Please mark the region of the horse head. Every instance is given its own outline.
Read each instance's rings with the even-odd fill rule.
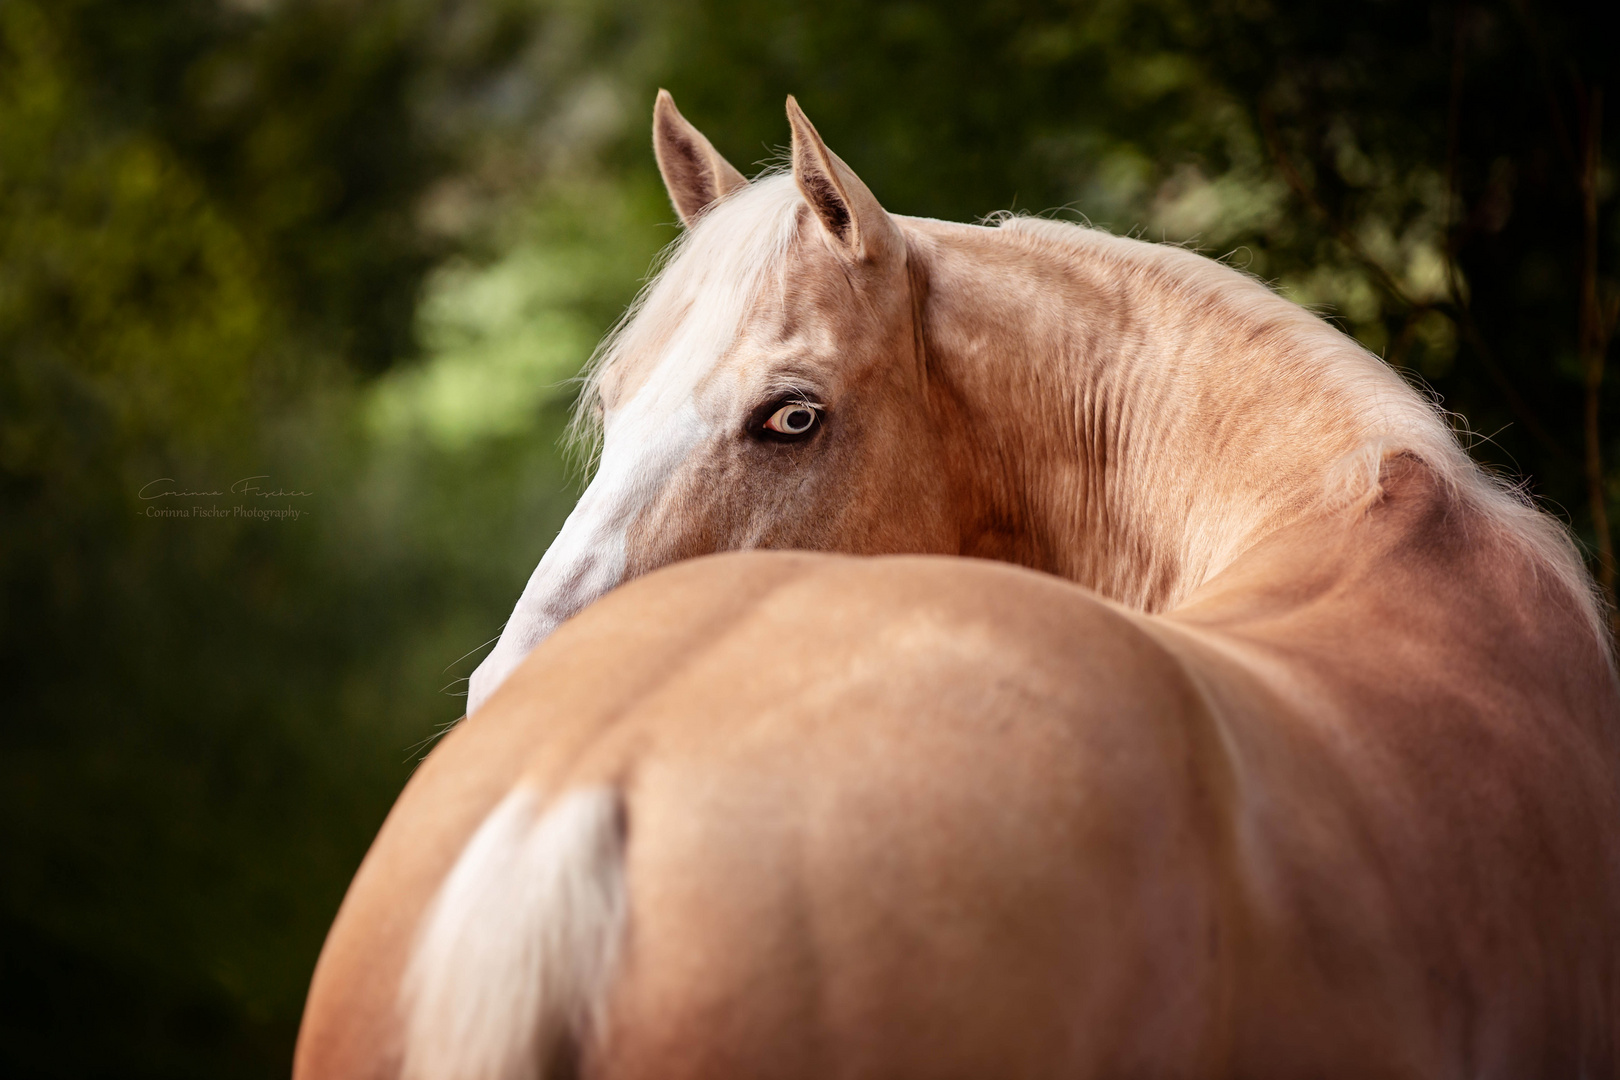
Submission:
[[[655,107],[654,145],[662,176],[685,229],[661,271],[599,352],[582,398],[580,420],[601,443],[593,480],[534,572],[495,648],[470,679],[468,712],[475,711],[520,661],[561,622],[622,582],[678,560],[726,550],[788,548],[853,552],[956,553],[960,526],[950,509],[960,485],[946,438],[950,403],[931,399],[906,237],[857,175],[829,149],[792,97],[786,103],[792,130],[791,175],[769,173],[749,183],[660,91]]]

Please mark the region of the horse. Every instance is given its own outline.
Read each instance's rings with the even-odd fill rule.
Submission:
[[[582,395],[581,425],[601,437],[599,468],[471,684],[468,714],[412,777],[353,882],[316,968],[295,1059],[298,1079],[794,1076],[1620,1076],[1620,693],[1602,607],[1563,527],[1470,460],[1435,406],[1355,342],[1251,278],[1193,252],[1030,217],[966,225],[890,215],[789,98],[792,170],[745,180],[660,92],[654,111],[654,152],[686,234],[600,353]]]

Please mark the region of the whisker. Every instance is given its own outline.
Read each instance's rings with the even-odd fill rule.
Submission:
[[[487,647],[491,644],[499,640],[501,635],[499,631],[495,636],[489,639],[485,642],[464,653],[441,670],[441,674],[448,672],[454,666],[475,653]],[[505,624],[502,624],[502,632],[504,632]]]

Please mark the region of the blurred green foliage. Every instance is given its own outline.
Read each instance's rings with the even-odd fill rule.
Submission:
[[[674,231],[646,142],[652,91],[661,84],[740,167],[772,159],[786,137],[782,97],[796,92],[827,138],[893,211],[970,220],[998,209],[1054,210],[1226,256],[1326,314],[1429,386],[1477,432],[1481,456],[1518,474],[1590,537],[1582,420],[1582,143],[1617,31],[1615,14],[1563,5],[1227,0],[901,2],[777,0],[0,0],[0,843],[7,869],[0,881],[0,1070],[14,1077],[284,1075],[312,962],[350,874],[422,748],[459,713],[457,691],[579,490],[557,449],[577,370]],[[299,520],[150,518],[153,505],[254,504],[242,496],[143,500],[149,481],[209,492],[248,476],[309,495],[257,501],[302,509]],[[1596,304],[1616,295],[1620,218],[1612,208],[1614,121],[1596,127]],[[1620,459],[1612,378],[1599,398],[1606,463]]]

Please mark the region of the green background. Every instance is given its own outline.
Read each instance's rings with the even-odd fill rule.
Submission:
[[[998,210],[1049,211],[1224,256],[1331,319],[1438,394],[1480,458],[1518,478],[1590,543],[1580,309],[1586,282],[1600,313],[1620,291],[1620,219],[1613,200],[1616,103],[1593,119],[1620,25],[1569,4],[1147,0],[1085,3],[699,0],[0,0],[0,972],[0,1072],[12,1077],[285,1076],[310,968],[349,876],[411,767],[459,712],[464,682],[580,489],[582,478],[558,449],[578,369],[676,231],[649,153],[650,106],[658,85],[745,171],[774,158],[787,138],[782,99],[795,92],[828,141],[894,212],[972,220]],[[161,476],[188,490],[216,490],[249,475],[301,492],[299,520],[151,519],[140,489]],[[1612,379],[1599,391],[1599,502],[1617,508],[1620,418]]]

